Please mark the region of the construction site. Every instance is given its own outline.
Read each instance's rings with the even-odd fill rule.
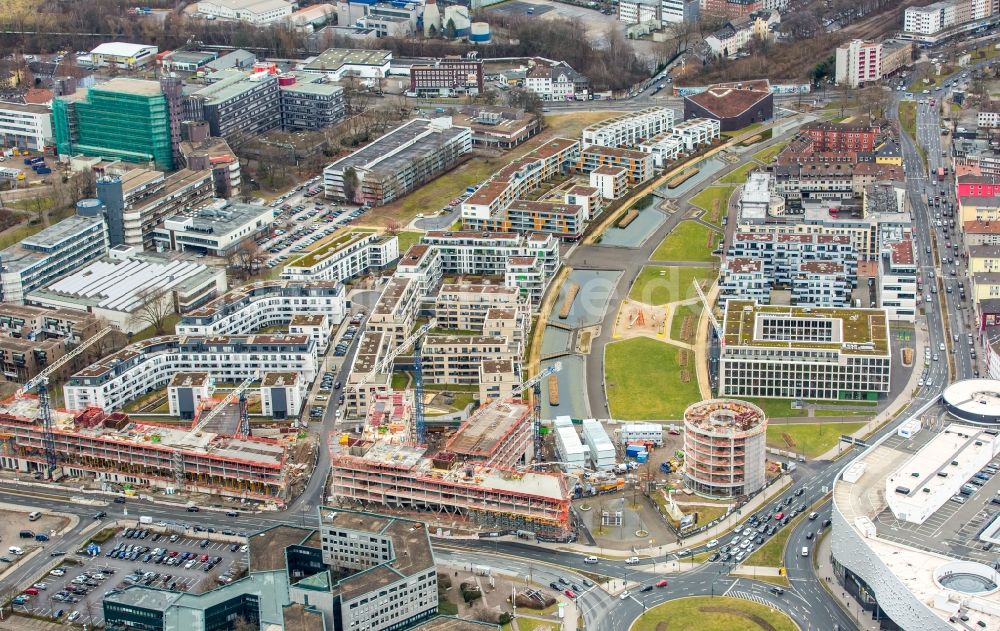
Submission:
[[[416,440],[423,432],[415,415],[412,391],[373,394],[361,437],[344,434],[331,439],[331,496],[337,503],[424,513],[421,518],[450,527],[458,523],[471,530],[484,530],[531,535],[543,540],[570,540],[574,537],[570,519],[570,495],[562,474],[531,471],[531,464],[539,438],[533,408],[521,399],[496,401],[467,418],[457,429],[427,433],[424,440]]]

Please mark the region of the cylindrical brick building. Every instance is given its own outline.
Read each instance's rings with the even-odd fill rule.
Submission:
[[[759,407],[747,402],[731,399],[713,399],[690,405],[684,413],[685,433],[685,482],[693,492],[706,496],[724,498],[752,494],[765,486],[766,432],[767,423],[765,414]]]

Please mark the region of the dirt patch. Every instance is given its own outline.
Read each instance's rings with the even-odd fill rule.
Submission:
[[[764,631],[776,631],[776,628],[764,619],[754,614],[750,614],[733,607],[719,606],[707,606],[698,608],[700,612],[709,613],[721,613],[742,618],[752,622]]]
[[[790,448],[795,447],[796,444],[795,441],[791,435],[787,433],[782,433],[782,439],[785,444]]]

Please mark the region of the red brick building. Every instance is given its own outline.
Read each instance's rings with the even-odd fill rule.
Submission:
[[[881,128],[876,125],[862,125],[835,123],[815,123],[802,127],[801,132],[813,140],[814,151],[821,152],[832,152],[855,151],[866,152],[874,150]]]
[[[702,4],[702,12],[716,16],[732,18],[748,15],[762,8],[760,0],[706,0]]]
[[[481,93],[483,89],[483,65],[481,61],[456,58],[443,58],[432,65],[412,66],[410,72],[410,90],[422,94],[429,92],[437,92],[443,89],[462,89]]]

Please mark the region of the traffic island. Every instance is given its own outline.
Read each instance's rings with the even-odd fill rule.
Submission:
[[[692,621],[696,621],[697,631],[797,631],[801,628],[784,613],[767,606],[746,600],[726,597],[699,596],[673,600],[652,608],[641,615],[630,627],[630,631],[679,631],[691,629]]]

